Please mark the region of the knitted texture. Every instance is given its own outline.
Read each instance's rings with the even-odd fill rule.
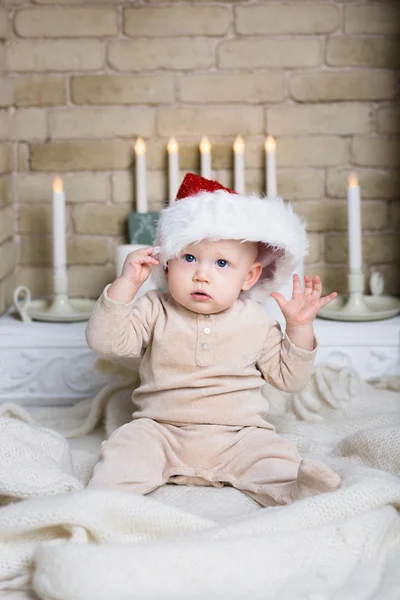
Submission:
[[[40,599],[70,600],[192,597],[291,600],[397,599],[400,582],[400,518],[396,510],[400,505],[400,411],[398,390],[377,389],[360,380],[356,373],[326,366],[318,367],[303,395],[277,393],[273,396],[268,385],[262,390],[271,403],[270,419],[281,434],[295,442],[303,456],[323,460],[341,475],[343,483],[339,490],[299,501],[289,506],[261,509],[256,503],[233,488],[163,486],[146,497],[111,490],[83,489],[98,456],[101,433],[92,431],[103,418],[107,432],[130,419],[129,397],[137,378],[105,388],[92,402],[86,401],[69,408],[24,409],[14,405],[0,406],[0,569],[0,590],[31,585]],[[87,434],[70,441],[69,449],[65,436]]]

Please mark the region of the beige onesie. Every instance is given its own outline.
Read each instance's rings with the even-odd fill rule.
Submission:
[[[228,309],[220,313],[209,315],[194,313],[176,302],[168,293],[153,291],[129,303],[114,301],[107,296],[108,285],[96,304],[86,330],[87,341],[90,348],[102,356],[141,357],[140,370],[141,385],[133,392],[133,420],[116,430],[102,446],[101,454],[89,485],[122,489],[145,495],[165,483],[223,486],[230,485],[243,491],[265,506],[272,503],[286,504],[303,495],[299,493],[300,456],[295,446],[287,440],[276,435],[274,427],[267,421],[268,403],[260,391],[266,381],[285,392],[303,389],[311,374],[316,348],[312,351],[297,348],[282,332],[278,323],[267,316],[263,306],[249,299],[238,300]],[[324,490],[314,481],[309,484],[309,496]],[[321,473],[321,480],[329,478],[329,470],[326,466],[327,473]]]

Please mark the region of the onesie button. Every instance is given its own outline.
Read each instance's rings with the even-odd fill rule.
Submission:
[[[209,347],[207,343],[202,343],[201,346],[202,350],[208,350]]]
[[[209,314],[205,314],[204,317],[205,319],[209,319],[210,317],[210,315]]]
[[[208,328],[204,328],[204,330],[203,330],[205,334],[209,334],[211,331],[211,329],[207,327]]]

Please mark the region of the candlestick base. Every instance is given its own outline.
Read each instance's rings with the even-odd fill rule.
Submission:
[[[35,320],[51,322],[75,322],[87,320],[89,319],[96,301],[95,300],[80,298],[69,298],[66,296],[57,296],[49,300],[32,300],[25,309],[26,313],[31,320]]]
[[[318,312],[318,317],[332,320],[343,321],[370,321],[387,319],[396,316],[400,311],[400,298],[390,296],[376,295],[364,295],[358,292],[353,292],[347,296],[339,295],[324,308]]]

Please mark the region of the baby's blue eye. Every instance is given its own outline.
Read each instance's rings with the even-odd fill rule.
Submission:
[[[183,257],[183,258],[185,261],[190,263],[194,261],[195,259],[195,257],[193,255],[189,254],[185,254]]]
[[[226,260],[222,259],[218,259],[217,262],[218,266],[223,267],[227,266],[228,264],[228,262]],[[224,264],[219,264],[222,263]]]

